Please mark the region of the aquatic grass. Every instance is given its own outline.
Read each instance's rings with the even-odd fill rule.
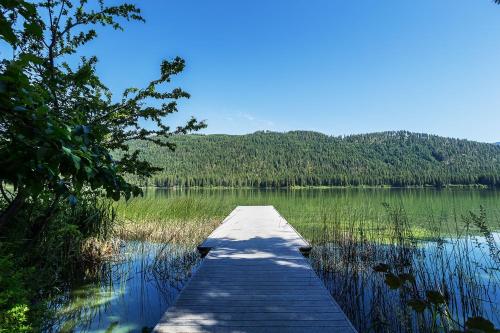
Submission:
[[[124,243],[120,249],[120,255],[114,260],[109,259],[102,265],[98,276],[93,276],[91,280],[85,279],[81,285],[71,290],[67,290],[51,300],[48,305],[53,314],[45,323],[43,332],[72,332],[79,331],[90,332],[113,328],[118,332],[141,331],[149,331],[159,319],[164,311],[173,303],[176,297],[201,260],[200,255],[193,248],[176,245],[129,241]]]
[[[478,316],[488,318],[499,326],[500,316],[498,305],[500,298],[500,271],[493,255],[498,249],[498,244],[488,240],[486,236],[464,227],[465,219],[461,220],[462,226],[457,229],[454,237],[440,236],[434,241],[423,241],[414,235],[410,220],[402,207],[393,207],[386,205],[385,225],[363,219],[363,214],[354,213],[349,215],[350,220],[345,220],[346,216],[341,214],[323,216],[322,229],[317,229],[312,236],[314,246],[310,256],[313,267],[359,331],[390,332],[425,331],[449,331],[453,329],[462,329],[468,318]],[[407,304],[412,300],[421,300],[427,291],[436,291],[446,296],[447,303],[437,318],[435,313],[415,314]],[[393,268],[393,273],[384,276],[374,272],[373,267],[381,262]],[[415,278],[403,291],[395,291],[401,281],[397,276],[411,276]],[[472,213],[471,216],[482,216],[483,221],[475,224],[486,226],[485,215]],[[496,242],[494,234],[490,232],[490,238]]]
[[[450,327],[465,320],[465,314],[490,312],[485,317],[492,318],[500,312],[494,302],[499,300],[495,272],[481,256],[492,253],[482,237],[481,225],[490,231],[500,229],[497,192],[485,191],[371,190],[271,190],[267,191],[235,190],[146,191],[145,197],[114,203],[117,216],[113,237],[122,239],[119,256],[108,260],[99,272],[100,278],[93,273],[91,277],[101,290],[127,294],[110,300],[84,315],[67,313],[66,319],[74,318],[73,327],[82,317],[78,327],[113,329],[129,328],[131,322],[136,323],[134,330],[153,325],[170,304],[196,267],[200,259],[194,248],[238,205],[273,205],[313,246],[311,262],[327,287],[360,331],[379,332],[431,331],[432,315],[416,316],[407,303],[411,297],[423,297],[426,289],[435,289],[456,300],[447,305],[449,314],[443,326]],[[411,293],[405,295],[387,285],[384,276],[373,271],[373,266],[380,262],[386,262],[394,267],[396,273],[409,272],[415,274],[417,283]],[[120,319],[121,308],[128,308],[130,303],[141,304],[141,309],[129,313],[142,313],[136,318]],[[480,217],[479,206],[484,202],[487,218],[483,221],[471,220],[467,228],[462,216],[468,216],[470,211]],[[66,294],[65,301],[70,302],[77,297]],[[454,244],[458,239],[469,239],[464,243]],[[156,319],[149,315],[155,311],[159,313]],[[484,264],[488,273],[481,269]]]
[[[223,206],[223,202],[199,198],[174,198],[167,200],[159,200],[155,198],[147,197],[143,199],[134,199],[127,202],[121,201],[116,204],[118,215],[118,222],[115,228],[115,237],[126,240],[139,240],[153,242],[171,243],[195,246],[201,243],[215,228],[231,210],[231,206]]]
[[[216,198],[195,196],[185,196],[157,197],[147,196],[143,198],[135,198],[128,201],[120,201],[115,205],[119,217],[124,217],[128,219],[149,220],[181,220],[185,221],[192,220],[198,220],[210,217],[224,218],[226,213],[232,209],[233,205],[220,198]]]
[[[106,239],[102,239],[95,237],[90,237],[84,240],[83,239],[80,249],[82,259],[85,263],[85,267],[93,267],[97,266],[105,260],[116,256],[119,252],[120,240],[116,238]]]
[[[411,227],[414,237],[421,240],[436,240],[448,234],[453,234],[456,227],[457,216],[479,206],[483,191],[485,196],[490,215],[498,217],[499,211],[495,204],[495,192],[485,190],[467,191],[461,189],[440,191],[420,189],[391,190],[387,189],[299,190],[234,190],[209,189],[188,191],[174,190],[146,190],[144,197],[115,203],[118,223],[115,229],[117,237],[130,240],[141,240],[197,245],[238,205],[273,205],[306,239],[314,241],[314,234],[323,229],[322,220],[337,221],[336,228],[345,228],[353,220],[367,228],[384,229],[387,223],[382,203],[386,202],[393,206],[404,206],[407,213],[411,218]],[[489,220],[494,222],[493,229],[500,229],[500,218]],[[381,232],[371,233],[377,238],[382,237]],[[476,206],[471,205],[477,202]]]
[[[135,221],[122,221],[115,229],[115,236],[123,240],[137,240],[150,242],[165,243],[188,245],[194,247],[200,244],[217,226],[221,222],[218,219],[204,220],[198,220],[178,221],[174,220],[146,221],[137,220]]]
[[[463,326],[469,316],[482,314],[489,318],[496,317],[494,303],[500,296],[497,292],[498,278],[494,270],[488,270],[487,282],[482,275],[488,263],[484,256],[493,252],[471,250],[471,246],[485,243],[479,238],[483,235],[487,245],[491,242],[491,235],[484,234],[495,222],[494,218],[480,220],[482,215],[458,210],[453,206],[437,209],[426,208],[425,213],[415,211],[415,207],[410,207],[411,216],[403,205],[403,200],[391,200],[387,203],[370,200],[353,203],[343,197],[334,202],[318,197],[294,193],[256,193],[242,199],[238,191],[198,196],[192,193],[170,193],[165,196],[150,196],[134,202],[124,203],[117,207],[119,218],[127,219],[118,235],[125,239],[143,239],[170,242],[193,246],[200,243],[236,205],[272,204],[313,246],[311,256],[312,264],[328,288],[360,331],[384,331],[405,332],[409,326],[413,331],[436,330],[438,326],[445,331]],[[421,297],[426,290],[437,290],[446,295],[449,301],[440,322],[436,321],[436,313],[416,316],[406,304],[413,298]],[[394,291],[386,285],[384,278],[374,273],[373,266],[379,261],[387,262],[395,268],[399,274],[412,274],[417,278],[410,293],[394,295]],[[464,223],[464,216],[469,216],[470,223]],[[156,273],[162,272],[161,265],[157,265]]]

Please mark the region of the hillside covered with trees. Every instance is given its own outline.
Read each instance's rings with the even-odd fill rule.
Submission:
[[[139,149],[144,159],[164,169],[149,179],[131,179],[143,185],[163,187],[182,186],[275,187],[300,186],[348,186],[369,185],[414,186],[429,185],[434,186],[479,184],[493,186],[500,185],[500,146],[492,144],[400,131],[335,137],[315,132],[295,131],[285,133],[261,132],[245,135],[192,135],[173,137],[172,141],[177,147],[175,152],[144,141],[129,142],[133,149]]]

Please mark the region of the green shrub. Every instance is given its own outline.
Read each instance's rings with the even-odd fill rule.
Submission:
[[[29,324],[28,317],[29,307],[28,309],[27,291],[25,287],[25,280],[24,271],[16,269],[12,255],[0,255],[0,333],[15,332],[29,332],[33,330]]]

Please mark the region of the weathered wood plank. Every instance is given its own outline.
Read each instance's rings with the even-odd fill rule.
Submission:
[[[279,214],[272,206],[254,206],[252,207],[237,207],[201,246],[211,249],[198,270],[187,284],[174,305],[168,310],[155,328],[153,332],[245,332],[250,333],[281,332],[356,332],[350,323],[298,249],[309,245]]]
[[[250,306],[265,306],[270,303],[263,300],[228,300],[224,301],[216,300],[202,299],[204,300],[180,300],[175,304],[178,306],[184,306],[189,307],[195,305],[210,305],[223,307]],[[330,301],[306,300],[293,301],[287,300],[275,300],[271,303],[275,306],[285,306],[290,305],[307,307],[310,306],[319,306],[328,307],[332,305]]]
[[[211,313],[215,314],[220,313],[259,313],[263,311],[270,313],[318,313],[341,312],[339,307],[311,306],[305,307],[300,305],[296,306],[291,305],[279,306],[272,305],[258,306],[234,306],[230,308],[220,307],[211,304],[209,305],[192,305],[189,310],[194,310],[194,313]],[[169,312],[175,312],[184,311],[183,307],[173,306],[169,308]]]
[[[304,320],[279,320],[265,319],[260,321],[254,320],[219,320],[214,318],[212,319],[201,319],[197,320],[175,319],[175,320],[166,318],[174,325],[184,325],[188,326],[197,325],[203,326],[234,327],[244,328],[245,327],[273,327],[277,328],[298,327],[309,327],[317,325],[324,327],[331,327],[346,326],[344,318],[337,320],[308,321]]]
[[[305,321],[333,321],[343,320],[345,316],[340,312],[317,312],[313,313],[293,312],[284,312],[280,313],[264,312],[245,313],[239,312],[230,312],[213,314],[213,313],[208,314],[204,313],[200,314],[193,314],[189,312],[179,311],[168,312],[164,318],[169,320],[169,322],[195,320],[208,320],[229,321],[266,321],[271,320],[276,321],[291,320],[298,321],[296,320]]]
[[[191,325],[193,326],[184,325],[180,326],[159,324],[155,329],[159,332],[180,333],[193,333],[206,332],[229,333],[274,333],[278,332],[297,333],[307,333],[311,332],[318,333],[352,333],[353,331],[352,326],[336,326],[336,328],[316,326],[310,328],[308,327],[292,327],[280,328],[272,327],[246,327],[242,328],[237,326],[233,327],[219,327],[216,329],[200,329],[200,325]]]

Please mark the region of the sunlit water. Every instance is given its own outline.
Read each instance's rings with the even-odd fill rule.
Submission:
[[[172,304],[190,276],[196,269],[200,261],[199,255],[193,250],[166,245],[134,242],[127,242],[122,245],[119,261],[111,261],[105,264],[97,281],[80,286],[64,297],[53,302],[56,309],[56,315],[58,319],[48,331],[65,332],[149,332],[155,325],[168,307]]]
[[[346,259],[346,253],[333,244],[327,244],[313,249],[310,260],[313,267],[331,293],[360,332],[419,332],[428,330],[423,328],[418,316],[407,304],[409,300],[414,298],[425,299],[425,292],[431,290],[439,291],[447,298],[446,307],[442,307],[452,315],[444,321],[447,328],[444,332],[454,329],[460,330],[469,317],[480,316],[489,319],[496,327],[500,327],[500,233],[493,232],[489,241],[494,241],[495,246],[491,247],[485,237],[476,235],[462,238],[449,238],[438,241],[430,241],[418,242],[412,250],[405,251],[403,255],[408,262],[405,267],[398,267],[402,262],[398,248],[387,245],[366,246]],[[406,291],[391,289],[386,283],[384,274],[376,272],[372,268],[379,263],[389,264],[393,273],[410,273],[415,277],[417,290],[409,285]],[[430,320],[430,310],[424,313],[427,317],[427,326]]]
[[[56,319],[51,321],[46,330],[50,332],[149,332],[176,298],[201,261],[195,250],[176,246],[134,242],[127,242],[122,246],[119,258],[105,264],[97,280],[81,285],[52,302]],[[306,225],[312,221],[311,216],[332,206],[379,213],[383,202],[403,205],[408,213],[409,219],[421,225],[438,224],[453,225],[470,210],[477,211],[481,205],[488,211],[491,230],[499,230],[500,193],[496,191],[463,189],[438,191],[425,189],[399,190],[316,190],[282,191],[235,190],[219,191],[149,191],[144,200],[153,198],[160,203],[173,197],[203,197],[226,203],[229,208],[239,204],[273,204],[302,233],[307,233]],[[352,269],[334,271],[321,269],[323,259],[314,257],[310,260],[325,284],[359,328],[375,331],[386,331],[380,321],[398,320],[395,316],[376,314],[373,309],[383,311],[391,308],[384,299],[382,304],[377,303],[381,289],[391,298],[395,292],[384,287],[383,279],[367,267],[356,279],[352,278]],[[490,297],[479,303],[488,318],[498,326],[500,322],[497,303],[500,303],[498,264],[484,258],[486,242],[479,236],[472,241],[476,246],[470,248],[468,254],[470,261],[477,264],[473,269],[489,268],[476,276],[475,284],[486,286],[481,295]],[[451,245],[458,239],[444,239],[440,242],[422,242],[419,246],[427,251],[420,265],[439,270],[442,263],[434,262],[439,258],[451,258],[450,252],[455,251]],[[355,284],[354,289],[348,290],[345,283],[346,279]],[[453,271],[455,262],[447,260],[448,269]],[[383,259],[383,251],[379,251],[380,257],[373,257],[374,261]],[[453,311],[460,314],[462,305],[457,305]],[[494,240],[500,244],[499,234],[494,232]]]

